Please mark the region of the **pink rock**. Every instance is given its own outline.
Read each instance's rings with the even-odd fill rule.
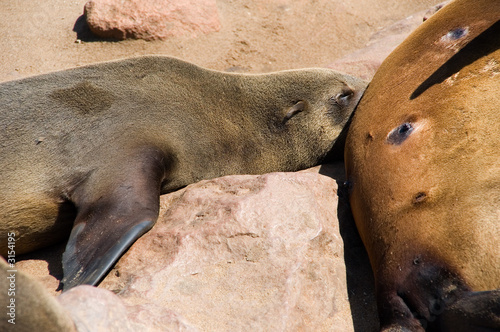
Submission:
[[[182,190],[161,197],[160,217],[156,225],[130,248],[98,288],[81,285],[57,297],[50,296],[42,301],[42,306],[29,306],[35,314],[44,313],[39,308],[55,308],[58,319],[71,317],[81,332],[92,326],[92,331],[229,331],[255,330],[262,331],[376,331],[378,323],[373,292],[373,279],[367,257],[354,225],[346,197],[338,194],[337,183],[343,183],[343,164],[326,165],[295,173],[230,176],[193,184]],[[41,273],[32,275],[50,289],[56,286],[44,274],[57,272],[65,244],[40,251],[36,256],[18,264],[30,272],[38,263]],[[27,280],[21,285],[33,302],[43,298],[28,287],[32,281]],[[31,324],[43,324],[32,319]],[[66,330],[54,325],[57,331]],[[47,322],[53,325],[54,318]]]
[[[199,330],[189,325],[185,319],[177,314],[175,312],[164,307],[158,306],[152,303],[146,303],[139,305],[132,305],[128,306],[128,317],[132,325],[134,331],[162,332],[169,331],[198,332]]]
[[[258,176],[245,175],[225,177],[193,184],[183,190],[161,197],[162,213],[155,227],[134,244],[99,286],[118,293],[128,307],[134,322],[148,326],[140,317],[154,317],[155,327],[168,325],[174,330],[227,331],[255,330],[264,331],[353,331],[353,320],[347,290],[343,240],[339,233],[337,186],[335,179],[312,172],[274,173]],[[372,331],[376,324],[367,313],[365,318]]]
[[[131,332],[136,330],[131,328],[127,315],[127,309],[119,297],[109,291],[86,285],[82,285],[71,289],[57,297],[58,301],[70,314],[79,332],[80,331],[107,332],[110,331]]]
[[[0,331],[28,331],[61,332],[59,331],[73,332],[77,331],[69,313],[39,282],[33,279],[17,268],[13,261],[10,265],[0,256],[0,301],[2,309],[2,313],[0,321]]]
[[[168,38],[168,37],[188,34],[193,36],[220,30],[220,23],[215,0],[140,0],[136,1],[128,0],[93,0],[86,3],[85,12],[87,22],[92,32],[100,37],[122,39],[131,38],[151,40]]]

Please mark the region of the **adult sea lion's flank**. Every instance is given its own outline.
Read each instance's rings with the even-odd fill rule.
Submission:
[[[500,209],[500,29],[500,0],[456,0],[446,6],[425,22],[386,59],[372,80],[353,117],[346,142],[345,156],[347,177],[350,184],[350,200],[356,224],[368,252],[376,281],[378,307],[383,331],[487,331],[500,330]]]
[[[329,157],[338,137],[364,90],[366,83],[358,79],[326,69],[305,69],[258,75],[230,74],[204,69],[177,59],[149,56],[88,66],[1,84],[0,89],[0,232],[2,239],[9,232],[16,232],[16,254],[34,250],[66,238],[71,228],[71,233],[63,259],[65,290],[80,283],[95,284],[134,241],[153,226],[158,216],[160,194],[166,193],[200,180],[230,174],[254,174],[275,171],[292,171],[312,166]]]

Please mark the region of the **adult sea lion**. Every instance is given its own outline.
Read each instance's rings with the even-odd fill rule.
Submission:
[[[326,69],[305,69],[257,75],[232,74],[208,70],[170,57],[149,56],[100,64],[0,84],[0,222],[0,233],[2,237],[2,255],[6,254],[5,240],[8,233],[15,232],[15,254],[21,254],[63,239],[74,223],[63,258],[64,290],[79,284],[95,284],[133,242],[153,226],[158,216],[160,194],[166,193],[200,180],[230,174],[254,174],[275,171],[292,171],[312,166],[333,157],[332,148],[364,90],[366,83],[362,80]]]
[[[353,117],[346,141],[345,158],[350,200],[355,221],[370,258],[376,282],[377,299],[382,331],[423,331],[426,327],[432,331],[491,331],[500,329],[500,290],[500,256],[500,23],[500,0],[458,0],[447,5],[419,27],[385,60],[368,87]]]

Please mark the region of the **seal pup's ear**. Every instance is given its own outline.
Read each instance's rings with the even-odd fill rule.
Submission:
[[[294,105],[287,109],[287,111],[283,119],[282,124],[284,124],[293,117],[306,109],[306,103],[303,101],[299,101],[294,104]]]

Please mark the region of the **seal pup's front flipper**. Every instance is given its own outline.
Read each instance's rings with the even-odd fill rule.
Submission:
[[[96,285],[129,247],[153,226],[158,217],[161,185],[166,176],[169,166],[168,159],[159,150],[146,148],[132,156],[129,154],[118,163],[100,170],[96,170],[70,197],[77,207],[78,212],[63,257],[63,265],[64,277],[62,281],[64,291],[81,284]]]
[[[88,247],[89,244],[82,243],[79,239],[96,236],[87,230],[84,223],[80,223],[73,229],[65,251],[63,255],[63,263],[64,277],[62,281],[64,291],[78,285],[84,284],[95,285],[101,280],[125,251],[140,237],[150,229],[156,223],[152,220],[145,220],[136,224],[134,223],[125,233],[121,232],[117,232],[104,236],[101,235],[98,240],[107,242],[105,243],[98,243],[98,247]],[[85,233],[89,234],[87,237]]]

